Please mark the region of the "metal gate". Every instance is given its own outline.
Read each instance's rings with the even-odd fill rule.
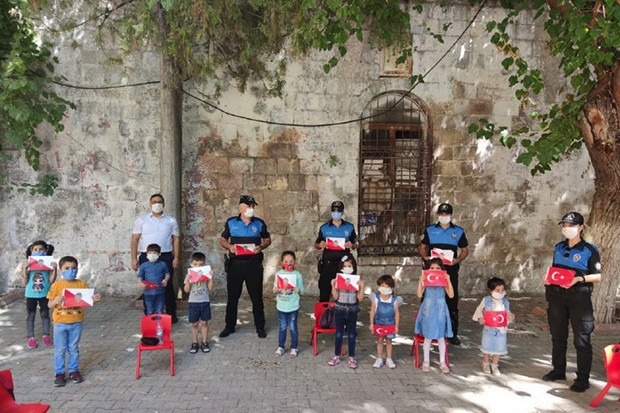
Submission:
[[[417,255],[418,244],[428,218],[430,203],[430,189],[432,169],[432,121],[427,107],[419,98],[404,91],[389,91],[377,96],[370,101],[364,110],[362,117],[360,137],[359,225],[360,247],[358,251],[359,255],[387,255],[408,256]]]

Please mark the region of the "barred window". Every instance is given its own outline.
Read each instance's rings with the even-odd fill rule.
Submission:
[[[370,101],[364,110],[360,133],[359,214],[358,220],[360,241],[360,247],[358,251],[359,255],[381,255],[408,256],[417,255],[417,249],[423,229],[428,217],[430,204],[430,188],[432,169],[432,123],[429,111],[423,101],[413,94],[402,91],[390,91],[377,96]]]

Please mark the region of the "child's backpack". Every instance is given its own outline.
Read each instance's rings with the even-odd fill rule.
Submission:
[[[334,311],[333,307],[327,307],[323,312],[319,320],[319,326],[322,328],[335,328],[335,318]]]

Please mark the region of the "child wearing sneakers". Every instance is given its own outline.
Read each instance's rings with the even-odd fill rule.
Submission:
[[[22,270],[22,284],[26,287],[25,291],[27,315],[27,344],[28,348],[33,349],[37,347],[37,342],[35,336],[35,322],[37,306],[39,306],[42,323],[42,341],[45,346],[51,346],[50,331],[51,322],[49,312],[47,295],[51,285],[56,280],[57,267],[56,263],[52,263],[52,270],[31,270],[28,261]],[[49,256],[53,255],[54,246],[41,240],[38,240],[29,245],[26,251],[26,257]]]
[[[61,278],[53,283],[47,296],[50,308],[54,308],[53,314],[54,334],[54,359],[55,377],[54,386],[59,387],[66,385],[65,370],[65,356],[68,352],[68,363],[69,379],[74,383],[81,383],[83,379],[79,371],[79,342],[81,337],[83,322],[83,307],[65,307],[63,293],[65,288],[78,289],[84,289],[89,287],[85,281],[77,279],[78,265],[77,259],[71,256],[66,256],[60,259],[58,266]],[[93,294],[93,302],[99,302],[100,294]]]
[[[213,290],[213,271],[211,268],[209,280],[197,281],[192,281],[190,274],[186,275],[184,283],[184,291],[189,294],[188,305],[188,320],[192,325],[191,331],[192,341],[191,347],[189,353],[194,354],[198,352],[198,327],[201,326],[201,335],[202,341],[199,349],[204,353],[210,352],[208,340],[208,322],[211,318],[210,298],[209,292]],[[200,252],[195,252],[191,258],[191,267],[193,268],[205,266],[206,256]]]
[[[348,366],[352,369],[356,369],[358,364],[355,358],[356,336],[356,331],[359,308],[359,303],[364,297],[364,284],[361,279],[358,281],[357,290],[341,288],[337,288],[338,276],[331,281],[332,295],[335,300],[334,307],[334,315],[336,327],[335,342],[335,355],[328,361],[328,365],[335,366],[340,363],[340,356],[345,328],[348,336]],[[341,260],[340,265],[340,273],[345,274],[357,274],[357,265],[354,257],[345,255]]]
[[[491,327],[485,325],[484,311],[506,311],[508,321],[514,321],[515,315],[510,312],[509,302],[505,297],[505,284],[504,280],[497,277],[492,277],[487,282],[487,287],[489,294],[482,299],[473,316],[473,320],[478,322],[484,326],[482,336],[481,349],[483,353],[483,372],[487,373],[491,373],[496,376],[500,375],[498,364],[500,356],[507,354],[507,327]]]
[[[286,339],[287,326],[291,336],[291,343],[290,358],[298,357],[298,335],[297,320],[298,316],[300,295],[304,290],[303,282],[301,273],[295,269],[295,265],[296,257],[293,251],[284,251],[281,256],[282,269],[276,272],[274,279],[274,286],[273,291],[276,295],[276,305],[279,321],[279,326],[278,347],[275,352],[275,356],[278,357],[284,353],[284,347]],[[294,284],[289,281],[294,279]]]
[[[422,371],[426,373],[430,371],[430,347],[432,340],[437,340],[439,349],[440,367],[440,371],[445,374],[449,374],[450,370],[445,361],[446,357],[445,350],[445,341],[446,337],[452,337],[453,333],[449,316],[449,310],[445,299],[446,295],[451,299],[454,295],[454,290],[448,274],[443,274],[447,281],[446,286],[424,286],[424,272],[420,277],[417,289],[417,296],[423,299],[415,321],[415,334],[422,334],[425,338],[423,345],[423,358]],[[428,261],[430,270],[446,270],[445,266],[440,258],[433,258]]]
[[[386,359],[385,364],[392,369],[396,367],[392,357],[392,341],[398,332],[399,320],[399,307],[402,303],[402,298],[393,294],[395,283],[394,278],[390,275],[383,275],[377,280],[378,292],[369,295],[371,303],[369,328],[377,337],[377,358],[372,367],[379,368],[383,366],[382,354],[384,340],[386,344]]]

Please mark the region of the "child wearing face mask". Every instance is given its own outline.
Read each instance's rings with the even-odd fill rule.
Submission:
[[[382,354],[384,340],[386,345],[386,359],[385,364],[392,369],[396,367],[392,357],[392,341],[398,332],[399,318],[399,306],[402,305],[402,298],[393,294],[395,283],[394,278],[390,275],[383,275],[377,280],[378,292],[368,295],[371,301],[370,318],[370,323],[369,328],[377,337],[377,358],[372,367],[379,368],[383,366]],[[395,331],[391,332],[392,328]]]
[[[473,315],[473,320],[478,322],[482,325],[484,325],[482,337],[481,349],[483,353],[483,372],[487,373],[491,373],[496,376],[500,375],[498,364],[500,356],[507,354],[507,327],[490,327],[485,325],[484,315],[484,311],[507,311],[508,315],[508,321],[513,321],[515,318],[514,314],[510,313],[509,301],[505,297],[505,284],[504,280],[497,277],[492,277],[487,282],[488,296],[484,297]]]
[[[418,315],[415,321],[415,334],[422,334],[425,338],[423,345],[423,357],[422,372],[430,372],[430,347],[432,340],[437,340],[439,351],[440,371],[446,375],[450,370],[445,361],[445,343],[446,337],[453,337],[453,332],[449,315],[449,310],[445,298],[446,295],[451,298],[455,295],[449,276],[446,272],[445,277],[447,281],[446,286],[424,286],[424,274],[421,275],[417,288],[417,296],[420,298],[424,297],[418,312]],[[429,270],[446,270],[445,266],[440,258],[434,258],[429,260]]]
[[[297,322],[300,305],[300,295],[304,290],[302,275],[299,271],[295,270],[295,265],[296,257],[294,252],[287,250],[282,253],[281,257],[282,269],[276,272],[274,279],[274,284],[273,291],[276,295],[276,305],[279,321],[278,347],[275,352],[275,357],[280,357],[284,352],[286,337],[288,327],[291,337],[291,342],[290,357],[295,358],[298,354],[298,333]],[[294,285],[287,281],[291,278],[294,280]]]
[[[352,369],[356,369],[358,364],[355,358],[356,336],[356,330],[359,308],[359,303],[364,297],[364,284],[361,278],[358,282],[358,290],[341,289],[337,288],[337,277],[331,281],[332,295],[335,300],[334,307],[334,315],[336,327],[335,342],[335,355],[328,361],[328,365],[335,366],[340,363],[340,353],[344,335],[345,325],[348,337],[348,366]],[[341,260],[340,265],[340,273],[347,274],[357,274],[357,265],[354,257],[345,255]]]
[[[56,280],[56,263],[52,263],[52,270],[31,270],[28,260],[22,270],[22,284],[26,287],[25,291],[27,314],[27,347],[33,349],[37,347],[37,342],[35,336],[35,322],[37,306],[39,306],[42,323],[42,341],[45,346],[52,346],[52,341],[50,338],[50,327],[51,325],[49,312],[47,295],[51,285]],[[54,246],[41,240],[38,240],[29,245],[26,251],[26,257],[51,256],[54,250]]]
[[[79,343],[82,331],[83,319],[83,307],[67,307],[63,306],[64,299],[63,292],[65,288],[89,288],[85,281],[77,279],[78,260],[71,256],[65,256],[59,260],[60,279],[53,283],[47,296],[50,307],[54,308],[53,314],[54,332],[54,359],[55,377],[54,386],[59,387],[64,386],[67,380],[65,376],[65,356],[68,352],[68,368],[69,374],[68,379],[75,383],[81,383],[83,379],[79,371]],[[100,294],[93,294],[93,302],[100,302]]]
[[[165,298],[165,288],[170,278],[168,267],[166,263],[159,260],[161,249],[158,244],[150,244],[147,248],[147,257],[148,261],[140,265],[137,276],[139,285],[144,291],[144,298],[145,314],[163,314]]]

